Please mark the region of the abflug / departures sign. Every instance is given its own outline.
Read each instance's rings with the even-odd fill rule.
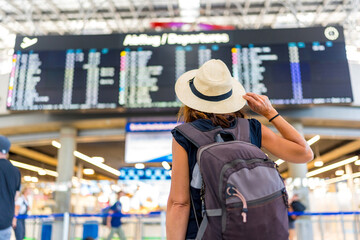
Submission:
[[[197,68],[206,61],[213,58],[222,59],[228,66],[234,77],[242,83],[246,90],[267,95],[276,104],[298,104],[349,103],[353,100],[344,42],[343,29],[339,27],[319,28],[248,30],[209,32],[178,32],[138,33],[103,35],[37,36],[17,36],[6,107],[11,110],[67,110],[90,109],[115,109],[121,107],[125,109],[165,109],[180,107],[173,90],[176,79],[186,71]]]
[[[123,42],[123,46],[147,46],[158,47],[162,45],[177,45],[186,46],[190,44],[222,44],[229,43],[230,37],[228,33],[206,33],[200,32],[202,33],[186,34],[168,33],[164,33],[161,35],[134,34],[130,34],[126,35]]]

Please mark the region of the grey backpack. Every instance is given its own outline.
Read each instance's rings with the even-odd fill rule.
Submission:
[[[283,180],[279,174],[275,163],[268,159],[267,155],[259,148],[250,142],[249,123],[247,119],[237,119],[236,127],[223,129],[219,127],[209,131],[201,131],[190,123],[183,124],[176,127],[178,131],[198,148],[196,169],[200,169],[201,176],[196,177],[193,172],[193,178],[202,178],[202,189],[204,193],[202,198],[203,208],[203,220],[200,225],[196,239],[216,240],[223,239],[266,240],[288,240],[287,195]]]

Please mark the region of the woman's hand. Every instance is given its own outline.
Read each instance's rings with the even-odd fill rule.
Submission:
[[[278,113],[273,107],[270,101],[267,96],[263,95],[259,95],[254,93],[249,92],[242,96],[247,102],[252,111],[253,111],[269,119],[273,117]]]
[[[269,152],[283,160],[295,163],[305,163],[313,159],[313,153],[311,149],[301,134],[283,118],[280,116],[275,119],[271,122],[282,136],[275,134],[272,130],[267,127],[263,125],[261,129],[262,137],[262,146],[269,151]],[[262,115],[268,119],[270,119],[277,115],[278,113],[273,107],[268,97],[264,95],[260,95],[252,93],[246,93],[243,97],[247,102],[250,108],[255,112]]]

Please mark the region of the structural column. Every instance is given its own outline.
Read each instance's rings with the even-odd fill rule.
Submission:
[[[358,208],[356,189],[354,185],[354,181],[353,172],[352,168],[350,164],[346,164],[345,167],[345,173],[348,177],[347,181],[348,187],[350,190],[352,194],[352,206],[351,206],[353,210],[357,210]]]
[[[71,196],[72,178],[74,175],[74,170],[75,158],[73,153],[76,149],[76,139],[77,133],[76,129],[72,127],[65,126],[60,129],[60,141],[61,147],[58,151],[58,164],[57,168],[58,176],[56,182],[55,203],[56,201],[55,212],[58,213],[71,213]],[[66,217],[63,219],[57,219],[54,225],[54,229],[52,233],[52,240],[61,240],[69,239],[69,227],[68,222]]]
[[[309,190],[307,183],[307,179],[306,175],[308,171],[307,170],[307,164],[297,164],[288,162],[289,177],[293,179],[294,187],[294,194],[297,194],[299,196],[300,200],[306,207],[307,211],[310,211]],[[297,240],[313,240],[313,232],[311,220],[311,217],[307,216],[301,216],[296,222]],[[293,123],[292,126],[303,136],[303,125],[300,123]]]
[[[75,196],[76,203],[80,202],[81,200],[81,190],[80,192],[81,186],[81,181],[83,177],[83,165],[81,161],[77,166],[77,170],[76,174],[77,180],[78,181],[76,185],[72,186],[77,190],[76,198]]]

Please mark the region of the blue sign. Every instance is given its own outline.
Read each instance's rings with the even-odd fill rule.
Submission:
[[[179,122],[130,122],[126,124],[126,132],[155,132],[170,131],[181,123]]]
[[[171,178],[170,173],[171,172],[163,168],[158,168],[154,167],[150,168],[139,169],[127,167],[125,167],[120,169],[121,176],[120,174],[119,179],[120,180],[170,180]]]

